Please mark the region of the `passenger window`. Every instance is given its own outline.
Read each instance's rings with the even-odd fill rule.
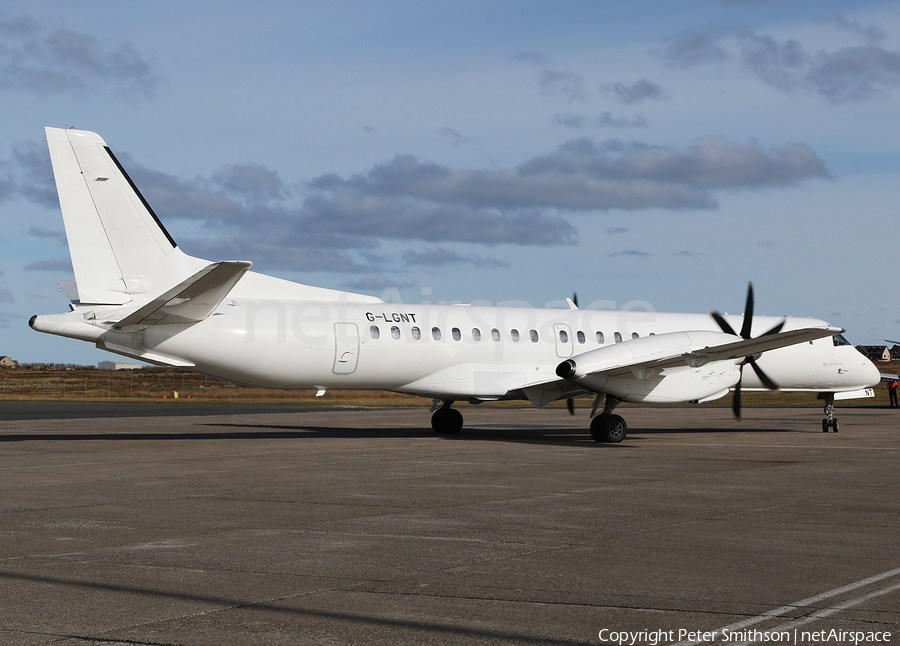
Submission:
[[[492,340],[496,342],[500,342],[500,333],[498,329],[492,329],[491,334]]]
[[[433,327],[432,329],[432,333],[433,339],[437,341],[441,340],[441,332],[439,328],[437,327]]]
[[[615,332],[614,335],[615,342],[618,343],[622,342],[622,336],[619,332]]]
[[[373,340],[374,339],[378,339],[380,336],[380,331],[378,327],[378,326],[374,325],[370,326],[370,334]]]
[[[396,326],[392,326],[391,331],[391,335],[393,339],[397,340],[401,338],[400,329]]]
[[[477,342],[481,340],[481,333],[479,329],[477,328],[473,328],[472,331],[472,336],[473,340]]]
[[[511,338],[513,342],[518,342],[520,337],[519,338],[519,333],[517,329],[512,329],[511,332]]]
[[[537,343],[539,340],[539,336],[537,331],[533,329],[531,329],[529,335],[530,333],[530,339],[533,343]]]
[[[415,326],[411,329],[412,336],[414,340],[420,340],[421,336],[421,332],[419,328]]]
[[[564,330],[559,330],[559,339],[561,343],[568,343],[568,335],[566,331]]]
[[[639,338],[639,334],[637,332],[633,332],[632,335],[632,339],[636,339]]]
[[[585,335],[583,331],[577,331],[577,335],[576,333],[578,343],[583,344],[585,343],[586,339]]]
[[[461,333],[459,329],[460,328],[453,327],[451,333],[452,331],[452,337],[454,341],[460,341],[461,339]]]
[[[597,331],[596,333],[596,337],[597,343],[601,345],[605,343],[605,339],[604,335],[601,331]]]

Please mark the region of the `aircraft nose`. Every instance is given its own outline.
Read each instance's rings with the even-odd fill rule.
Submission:
[[[879,383],[881,379],[879,370],[871,360],[864,356],[863,357],[863,387],[874,387]]]

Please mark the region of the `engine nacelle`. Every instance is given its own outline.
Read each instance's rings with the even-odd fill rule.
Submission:
[[[702,359],[664,368],[657,368],[646,363],[741,340],[737,336],[711,331],[689,331],[668,333],[634,339],[592,350],[562,362],[557,366],[557,375],[597,392],[607,393],[627,401],[665,403],[713,399],[724,394],[739,381],[739,359],[704,363]]]

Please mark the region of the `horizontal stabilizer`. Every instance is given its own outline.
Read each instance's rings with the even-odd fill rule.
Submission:
[[[210,316],[253,263],[246,261],[222,261],[210,265],[118,322],[114,327],[117,331],[136,326],[146,327],[150,325],[195,323],[203,320]]]
[[[147,350],[123,346],[104,342],[101,347],[98,343],[98,347],[105,350],[157,365],[184,368],[190,368],[196,365],[194,363]]]

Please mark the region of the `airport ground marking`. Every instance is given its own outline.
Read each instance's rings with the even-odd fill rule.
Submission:
[[[811,605],[819,602],[895,576],[900,575],[900,567],[844,586],[827,591],[822,593],[776,609],[765,612],[760,615],[725,626],[710,632],[720,634],[725,631],[732,632],[786,614],[791,611]],[[681,641],[671,646],[696,646],[703,642],[693,641]],[[900,584],[875,591],[880,594],[884,594],[900,587]],[[859,603],[877,594],[873,593],[849,600]],[[831,611],[835,612],[845,608],[839,607],[825,609],[819,612]]]
[[[768,629],[761,632],[768,633],[775,633],[790,630],[855,606],[868,600],[891,592],[900,589],[900,583],[895,583],[865,594],[854,597],[844,602],[834,606],[820,610],[806,617],[802,617],[791,620],[779,626]],[[746,646],[756,642],[736,642],[734,646]]]
[[[706,447],[749,448],[775,448],[798,449],[822,449],[845,450],[872,451],[900,451],[900,447],[867,447],[840,445],[836,446],[818,445],[781,445],[759,444],[706,443],[679,443],[670,442],[657,444],[657,446],[691,446]]]

